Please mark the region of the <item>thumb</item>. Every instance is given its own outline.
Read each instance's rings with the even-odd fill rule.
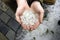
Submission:
[[[42,23],[44,15],[44,11],[42,12],[40,12],[39,19],[40,23]]]
[[[15,15],[16,20],[20,25],[21,23],[20,15],[21,16],[22,15],[20,10],[17,8]]]

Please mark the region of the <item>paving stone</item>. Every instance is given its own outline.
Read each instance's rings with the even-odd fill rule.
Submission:
[[[23,40],[25,36],[22,32],[20,35],[16,36],[16,40]]]
[[[0,2],[0,9],[4,11],[7,11],[8,7],[2,2]]]
[[[0,0],[0,10],[2,10],[12,17],[13,17],[14,19],[15,15],[11,8],[10,8],[6,5]]]
[[[0,32],[0,40],[8,40],[4,35]]]
[[[17,38],[22,32],[22,27],[20,27],[17,32]]]
[[[7,14],[14,18],[15,18],[15,15],[13,11],[9,8],[6,12]]]
[[[14,40],[15,36],[15,32],[11,30],[6,34],[6,35],[9,40]]]
[[[3,12],[2,9],[1,11],[0,9],[0,16]]]
[[[13,19],[11,19],[8,23],[9,26],[15,31],[18,29],[19,25],[19,23],[18,23]]]
[[[6,24],[10,18],[7,14],[3,13],[0,15],[0,19],[4,21]]]
[[[16,36],[16,40],[23,40],[25,36],[27,33],[27,31],[23,30],[21,26],[20,28],[17,32]]]
[[[6,34],[9,30],[9,29],[5,24],[0,21],[0,32],[2,32],[5,36]]]

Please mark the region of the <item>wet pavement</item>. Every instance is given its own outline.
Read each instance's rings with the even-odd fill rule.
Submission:
[[[20,26],[15,19],[15,15],[12,9],[10,8],[4,3],[0,0],[0,40],[15,40],[16,34],[17,34],[17,30],[20,29]]]

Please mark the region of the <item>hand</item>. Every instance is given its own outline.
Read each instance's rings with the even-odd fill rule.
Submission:
[[[18,0],[19,4],[17,8],[16,13],[17,14],[15,14],[17,22],[19,22],[19,24],[21,24],[24,29],[29,30],[33,30],[37,28],[42,21],[43,19],[44,11],[42,7],[39,2],[33,2],[31,6],[31,10],[32,9],[36,12],[40,14],[39,17],[39,21],[38,21],[32,26],[28,27],[27,25],[23,24],[22,23],[20,17],[24,11],[24,10],[29,9],[29,7],[27,3],[28,2],[22,2],[22,4],[20,0],[20,3]],[[25,0],[23,0],[23,1],[24,1]]]
[[[41,5],[40,2],[36,1],[31,4],[31,9],[33,9],[37,14],[38,12],[38,18],[39,16],[38,20],[40,20],[34,24],[36,25],[33,25],[31,28],[30,26],[31,30],[32,30],[36,29],[39,25],[40,24],[42,23],[44,14],[44,10]]]
[[[22,23],[20,17],[24,11],[24,10],[29,9],[29,7],[26,1],[22,0],[19,0],[18,2],[18,6],[16,12],[16,14],[15,14],[17,22],[22,25],[23,29],[29,30],[30,29],[27,25],[23,24]]]
[[[38,27],[40,23],[39,20],[35,23],[35,24],[30,26],[30,31],[34,30]]]

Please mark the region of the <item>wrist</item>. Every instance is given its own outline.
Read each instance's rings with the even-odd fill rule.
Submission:
[[[17,2],[17,6],[19,6],[23,5],[28,1],[24,0],[16,0]]]

